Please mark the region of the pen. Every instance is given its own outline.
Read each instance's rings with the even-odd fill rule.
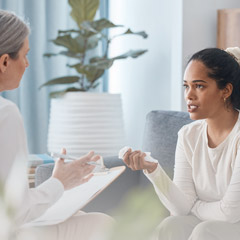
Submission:
[[[80,158],[77,158],[77,157],[65,154],[53,153],[51,153],[51,157],[56,158],[61,158],[71,160],[76,160]],[[87,161],[87,164],[97,166],[103,167],[103,166],[93,161],[89,161],[88,163]]]

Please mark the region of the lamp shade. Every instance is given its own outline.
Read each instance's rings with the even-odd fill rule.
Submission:
[[[50,113],[48,137],[48,152],[59,152],[63,147],[67,149],[67,153],[78,157],[84,155],[91,150],[94,150],[96,154],[99,154],[103,156],[110,156],[117,155],[119,150],[124,144],[124,129],[122,109],[121,96],[120,94],[99,93],[83,92],[68,92],[63,97],[51,99]]]

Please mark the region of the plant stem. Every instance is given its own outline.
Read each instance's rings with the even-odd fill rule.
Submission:
[[[85,38],[84,43],[84,50],[81,61],[81,65],[84,65],[86,54],[87,49],[87,45],[88,41],[87,38]],[[81,89],[85,90],[84,82],[85,76],[86,75],[82,74],[79,80],[80,86]]]
[[[85,59],[87,50],[87,46],[88,40],[86,37],[84,40],[84,50],[81,62],[81,64],[84,64]]]
[[[109,38],[106,43],[106,48],[104,56],[105,60],[107,58],[109,47],[109,45],[111,41]]]

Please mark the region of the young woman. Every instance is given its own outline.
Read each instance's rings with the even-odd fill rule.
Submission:
[[[134,151],[128,150],[124,157],[124,162],[133,170],[143,169],[146,175],[153,184],[157,194],[162,202],[172,215],[163,220],[158,228],[157,239],[172,240],[235,240],[240,239],[240,119],[239,115],[240,103],[240,68],[239,64],[240,48],[233,48],[225,51],[215,48],[210,48],[195,53],[190,59],[186,68],[184,76],[185,98],[190,118],[196,121],[183,127],[179,132],[175,158],[174,180],[169,179],[159,164],[144,161],[145,154],[140,151]]]
[[[91,152],[85,156],[73,162],[65,164],[63,159],[60,159],[56,162],[53,173],[51,178],[35,189],[28,189],[27,176],[26,177],[24,196],[21,206],[17,214],[16,221],[20,227],[41,215],[60,198],[64,191],[87,181],[92,177],[91,173],[94,167],[86,163],[89,161],[96,161],[100,157]],[[0,10],[0,92],[17,88],[26,69],[29,65],[27,55],[29,48],[28,36],[30,31],[28,25],[20,19],[14,14],[7,11]],[[26,162],[28,158],[28,152],[24,128],[21,116],[18,109],[15,104],[1,97],[0,98],[0,160],[1,164],[0,173],[0,183],[6,183],[11,171],[12,166],[19,161]],[[99,239],[102,229],[107,224],[112,223],[113,220],[108,216],[100,213],[94,213],[86,214],[82,212],[65,222],[60,224],[47,227],[36,228],[37,234],[34,235],[34,239],[48,239],[55,240],[66,239],[70,240],[77,239]],[[19,239],[26,239],[25,235],[30,233],[32,229],[26,229],[19,232]],[[67,152],[63,149],[63,154]]]

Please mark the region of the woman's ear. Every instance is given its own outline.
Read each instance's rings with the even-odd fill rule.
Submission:
[[[9,64],[10,56],[7,54],[2,54],[4,55],[0,56],[0,72],[3,73],[5,72]]]
[[[233,89],[233,85],[230,83],[228,83],[223,90],[223,97],[226,99],[231,96]]]

